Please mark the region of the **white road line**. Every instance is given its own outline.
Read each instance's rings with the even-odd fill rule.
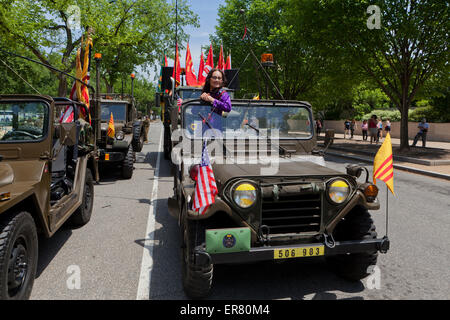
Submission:
[[[158,153],[156,167],[154,173],[153,187],[150,202],[147,226],[145,237],[139,281],[139,282],[136,300],[149,300],[150,296],[150,283],[153,264],[152,255],[153,257],[155,222],[155,217],[158,185],[160,162],[161,149],[164,127],[161,128],[160,141],[158,148]]]

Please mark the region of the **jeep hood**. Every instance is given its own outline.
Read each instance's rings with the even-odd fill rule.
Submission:
[[[263,168],[269,168],[269,166],[263,166],[256,164],[213,164],[213,170],[216,180],[220,183],[225,183],[231,179],[236,178],[268,177],[288,177],[311,176],[331,176],[342,175],[342,173],[319,164],[309,161],[297,161],[289,159],[280,159],[277,171],[273,174],[264,174]],[[276,166],[271,165],[275,168],[277,168]]]

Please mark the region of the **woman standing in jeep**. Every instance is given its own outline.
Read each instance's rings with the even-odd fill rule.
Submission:
[[[224,72],[217,68],[213,68],[209,73],[205,80],[205,84],[202,91],[201,99],[212,104],[211,114],[208,116],[208,120],[213,128],[221,130],[222,126],[221,116],[223,112],[231,112],[231,101],[230,97],[224,88],[226,82],[226,78]]]

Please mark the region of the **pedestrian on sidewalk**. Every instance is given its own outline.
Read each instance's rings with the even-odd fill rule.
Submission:
[[[363,137],[363,141],[366,141],[368,136],[368,125],[367,120],[363,120],[363,122],[361,126],[362,134]]]
[[[368,122],[368,126],[370,137],[370,144],[371,144],[377,140],[377,117],[376,115],[372,115]]]
[[[144,143],[148,143],[148,131],[149,133],[150,120],[148,116],[146,114],[143,121],[144,137]]]
[[[345,120],[344,125],[344,139],[346,139],[346,135],[349,135],[350,128],[350,124],[351,124],[349,120],[347,120],[349,119]]]
[[[417,142],[418,142],[419,138],[422,138],[422,147],[425,147],[426,145],[426,141],[427,133],[429,128],[429,124],[426,122],[426,118],[423,118],[419,125],[418,124],[419,131],[416,135],[412,146],[416,146]]]
[[[386,136],[389,132],[390,134],[391,129],[391,125],[390,120],[391,119],[387,118],[385,126]]]
[[[317,136],[321,136],[320,135],[322,127],[322,124],[320,119],[317,119],[316,122],[316,130]]]
[[[353,139],[354,133],[356,127],[356,123],[355,119],[352,119],[350,126],[351,135],[351,139]]]
[[[377,139],[376,141],[377,143],[381,141],[379,140],[383,138],[383,133],[382,135],[383,130],[382,119],[381,116],[377,123]]]

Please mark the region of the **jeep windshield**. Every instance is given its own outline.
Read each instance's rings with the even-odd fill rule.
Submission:
[[[46,135],[48,126],[49,108],[47,104],[43,102],[0,102],[0,143],[9,142],[17,142],[41,140]]]
[[[113,118],[115,122],[120,121],[126,122],[126,105],[124,104],[102,104],[101,107],[101,120],[104,122],[109,122],[111,114],[112,113],[113,114]]]
[[[199,99],[202,93],[202,89],[196,89],[190,88],[192,89],[182,89],[178,90],[178,94],[183,100],[190,99]]]
[[[199,113],[208,120],[213,129],[220,130],[224,138],[232,138],[252,135],[257,136],[264,136],[278,133],[279,138],[300,139],[310,139],[313,135],[312,115],[309,108],[299,105],[264,103],[244,103],[238,104],[233,102],[232,110],[225,118],[215,112],[211,112],[212,108],[210,105],[202,105],[190,104],[184,109],[183,126],[186,130],[186,134],[191,138],[201,138],[202,133],[205,133],[209,128],[207,124],[203,123]]]

